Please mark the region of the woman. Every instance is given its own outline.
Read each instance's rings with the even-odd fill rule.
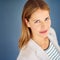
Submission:
[[[23,10],[22,17],[22,32],[19,42],[20,53],[19,54],[17,60],[60,60],[60,49],[58,45],[58,43],[55,32],[53,28],[51,28],[51,21],[50,17],[49,13],[50,15],[50,11],[49,7],[45,1],[41,0],[28,0],[25,5]]]

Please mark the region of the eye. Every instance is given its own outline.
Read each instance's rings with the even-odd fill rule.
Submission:
[[[40,23],[40,20],[37,20],[33,23]]]
[[[45,19],[46,23],[49,19],[49,17],[45,18]]]

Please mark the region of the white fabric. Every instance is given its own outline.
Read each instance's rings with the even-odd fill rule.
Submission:
[[[22,48],[17,58],[17,60],[50,60],[48,56],[44,50],[40,47],[31,39],[30,40],[26,46]],[[57,38],[55,32],[53,28],[50,28],[50,30],[48,36],[50,40],[58,50],[60,54],[60,47],[59,49]]]
[[[59,52],[52,43],[50,40],[50,44],[49,47],[45,50],[44,50],[47,54],[50,59],[51,60],[60,60],[60,53]]]

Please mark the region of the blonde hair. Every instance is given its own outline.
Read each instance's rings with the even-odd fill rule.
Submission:
[[[42,0],[28,0],[24,6],[22,14],[22,31],[21,36],[19,40],[19,48],[21,48],[28,43],[28,42],[32,36],[32,34],[31,29],[27,27],[25,20],[26,18],[28,22],[29,20],[29,19],[34,12],[39,8],[43,10],[47,10],[50,11],[48,4],[44,1]]]

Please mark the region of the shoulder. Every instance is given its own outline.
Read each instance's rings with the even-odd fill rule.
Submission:
[[[56,42],[57,44],[58,42],[57,37],[55,29],[51,27],[49,31],[48,37],[52,40]]]
[[[17,60],[31,60],[31,59],[34,55],[34,53],[31,47],[27,45],[28,46],[26,46],[21,49],[19,54]]]
[[[51,27],[49,33],[53,35],[57,33],[56,32],[55,29]]]

